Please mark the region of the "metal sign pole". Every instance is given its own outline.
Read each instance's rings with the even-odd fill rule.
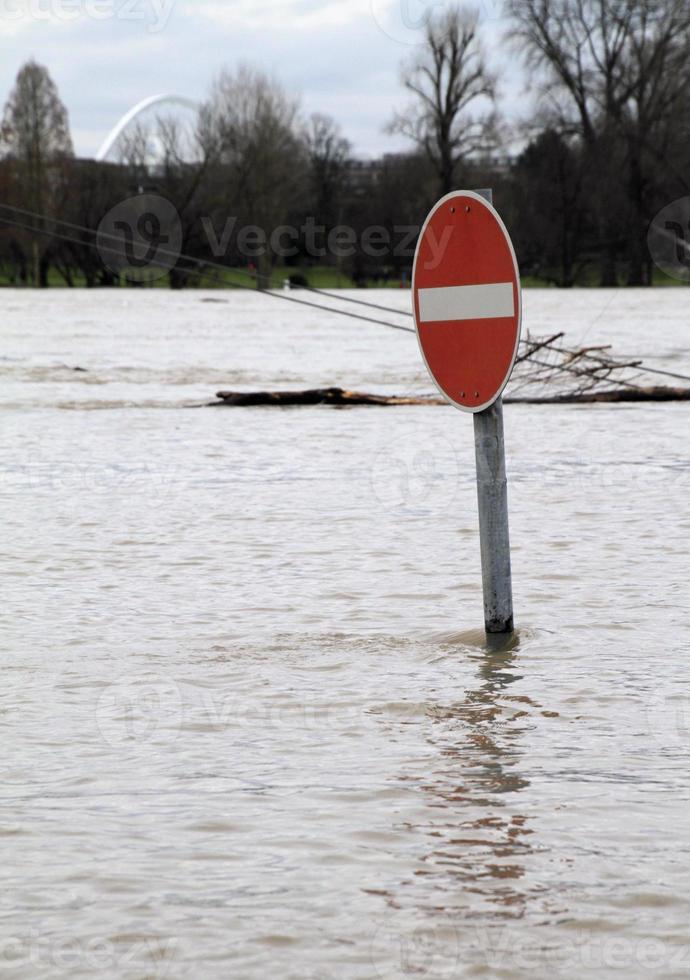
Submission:
[[[474,414],[475,447],[485,626],[487,634],[511,633],[514,627],[510,548],[502,399],[500,396],[489,408]],[[492,190],[477,191],[491,204]]]

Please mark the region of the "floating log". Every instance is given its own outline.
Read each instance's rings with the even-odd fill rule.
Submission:
[[[319,405],[323,404],[335,407],[446,404],[445,400],[437,397],[409,396],[395,396],[379,395],[348,390],[337,387],[292,391],[264,391],[254,392],[222,391],[217,393],[217,397],[220,401],[211,403],[212,406],[226,405],[235,407],[266,406],[285,407]]]
[[[676,401],[690,401],[690,388],[667,386],[654,386],[648,387],[638,386],[626,388],[620,388],[601,391],[590,391],[542,397],[532,396],[505,398],[505,403],[542,404],[580,404],[613,403],[665,402]]]
[[[325,405],[336,407],[369,406],[389,406],[446,405],[446,400],[435,396],[397,395],[384,395],[353,391],[336,387],[289,391],[260,391],[256,392],[222,391],[217,393],[218,401],[212,402],[209,406],[252,407],[258,406],[287,407]],[[684,401],[690,400],[690,388],[655,386],[580,392],[542,397],[533,396],[517,397],[506,396],[503,401],[507,404],[579,404]]]

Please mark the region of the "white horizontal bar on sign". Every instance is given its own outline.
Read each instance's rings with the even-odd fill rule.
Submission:
[[[421,322],[443,321],[507,317],[515,315],[513,282],[430,288],[419,289],[419,306]]]

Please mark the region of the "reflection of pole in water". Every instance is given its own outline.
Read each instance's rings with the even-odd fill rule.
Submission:
[[[478,896],[485,902],[502,907],[502,914],[517,917],[523,914],[529,893],[518,886],[525,873],[522,858],[532,850],[525,837],[531,834],[526,816],[520,812],[511,796],[530,784],[518,770],[520,759],[519,736],[523,732],[522,721],[534,703],[528,696],[509,694],[510,686],[521,677],[514,672],[519,650],[519,635],[494,637],[481,653],[479,672],[482,684],[457,703],[431,709],[435,725],[429,740],[441,750],[439,764],[423,787],[433,798],[433,806],[443,811],[443,817],[425,830],[437,839],[434,848],[424,859],[424,868],[419,874],[447,879],[435,883],[453,894],[453,906],[458,907],[457,884],[461,885],[475,913]]]

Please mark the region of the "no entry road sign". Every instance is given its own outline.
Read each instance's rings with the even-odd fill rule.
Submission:
[[[500,216],[483,197],[472,191],[457,191],[442,198],[432,210],[423,226],[415,256],[413,274],[413,305],[418,338],[425,362],[439,389],[451,403],[462,410],[477,413],[489,407],[500,395],[511,374],[519,343],[521,320],[521,294],[519,272],[512,243]]]

